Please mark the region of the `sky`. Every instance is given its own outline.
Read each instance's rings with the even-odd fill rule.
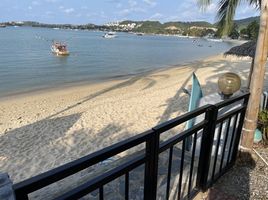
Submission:
[[[216,21],[217,3],[219,1],[212,1],[212,4],[204,11],[200,9],[197,3],[197,0],[0,0],[0,22],[11,21],[36,21],[46,23],[60,23],[83,24],[91,23],[98,24],[103,24],[110,22],[126,20],[155,20],[163,22],[170,21],[203,21],[214,22]],[[240,19],[260,14],[257,10],[247,5],[242,3],[236,13],[236,19]]]

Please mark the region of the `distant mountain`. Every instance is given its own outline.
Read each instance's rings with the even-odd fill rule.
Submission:
[[[216,27],[212,24],[204,21],[188,22],[179,22],[181,21],[175,22],[170,22],[162,23],[158,21],[133,21],[127,20],[119,23],[118,26],[125,27],[129,26],[129,28],[132,24],[136,24],[135,25],[130,31],[147,33],[162,34],[180,34],[185,33],[187,29],[196,28],[207,29],[214,28]]]
[[[168,26],[174,26],[180,28],[189,28],[194,26],[199,27],[206,27],[211,28],[215,27],[214,25],[208,22],[204,21],[200,21],[186,22],[182,22],[178,21],[180,22],[167,22],[163,24],[163,25],[167,27]]]
[[[258,16],[254,17],[251,17],[243,19],[235,20],[235,24],[239,25],[238,26],[239,31],[240,30],[247,27],[250,23],[254,21],[258,21],[258,22],[260,21],[260,17]]]
[[[217,30],[217,25],[204,21],[182,22],[183,21],[169,22],[162,23],[158,21],[139,21],[125,20],[127,21],[109,23],[104,25],[84,24],[85,25],[62,24],[49,24],[36,22],[32,21],[16,22],[7,22],[2,24],[9,26],[26,26],[39,27],[52,28],[75,29],[83,29],[92,30],[94,29],[106,31],[112,30],[113,31],[136,32],[155,34],[177,34],[197,36],[203,36],[209,34],[214,34]],[[259,21],[259,16],[255,17],[250,17],[245,19],[235,20],[235,22],[238,26],[239,30],[244,29],[247,25],[256,20]]]

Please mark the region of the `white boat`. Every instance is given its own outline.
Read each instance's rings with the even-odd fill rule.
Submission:
[[[109,33],[105,33],[103,36],[104,38],[108,38],[108,39],[117,37],[118,36],[114,33],[116,32],[107,32]]]
[[[137,36],[144,36],[144,33],[136,33]]]
[[[206,37],[207,41],[216,42],[223,42],[223,40],[221,39],[207,38]]]
[[[67,45],[62,43],[53,41],[52,46],[51,44],[51,49],[52,53],[56,54],[58,56],[67,56],[69,55],[69,51],[67,49]]]

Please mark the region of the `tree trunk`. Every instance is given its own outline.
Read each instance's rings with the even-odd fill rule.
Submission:
[[[249,70],[249,75],[247,83],[247,88],[249,91],[251,82],[252,76],[252,74],[254,66],[254,58],[253,58],[251,63],[250,72]]]
[[[254,134],[257,124],[260,100],[261,100],[261,95],[263,91],[264,79],[266,63],[267,58],[268,46],[268,0],[262,0],[261,11],[260,23],[260,27],[256,50],[254,62],[254,67],[252,72],[250,88],[250,93],[251,93],[249,101],[248,109],[246,114],[245,123],[243,130],[242,137],[242,147],[246,150],[251,150],[253,146],[254,138]]]

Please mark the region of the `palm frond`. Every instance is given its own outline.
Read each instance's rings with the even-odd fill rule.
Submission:
[[[199,6],[202,10],[205,10],[212,2],[212,0],[198,0],[198,2],[197,2]]]
[[[261,7],[261,1],[263,0],[248,0],[250,5],[254,6],[256,9],[260,9]]]
[[[218,20],[218,24],[221,28],[222,27],[223,34],[228,34],[231,29],[233,25],[233,21],[235,14],[237,8],[240,3],[240,0],[221,0],[219,3],[219,7],[217,15]]]
[[[222,30],[222,34],[228,34],[230,31],[233,25],[233,21],[235,14],[237,8],[242,0],[220,0],[218,4],[218,14],[217,12],[218,24],[219,28]],[[202,8],[204,11],[212,2],[212,0],[198,0],[198,3],[201,9]],[[262,0],[244,0],[257,9],[260,9]]]

